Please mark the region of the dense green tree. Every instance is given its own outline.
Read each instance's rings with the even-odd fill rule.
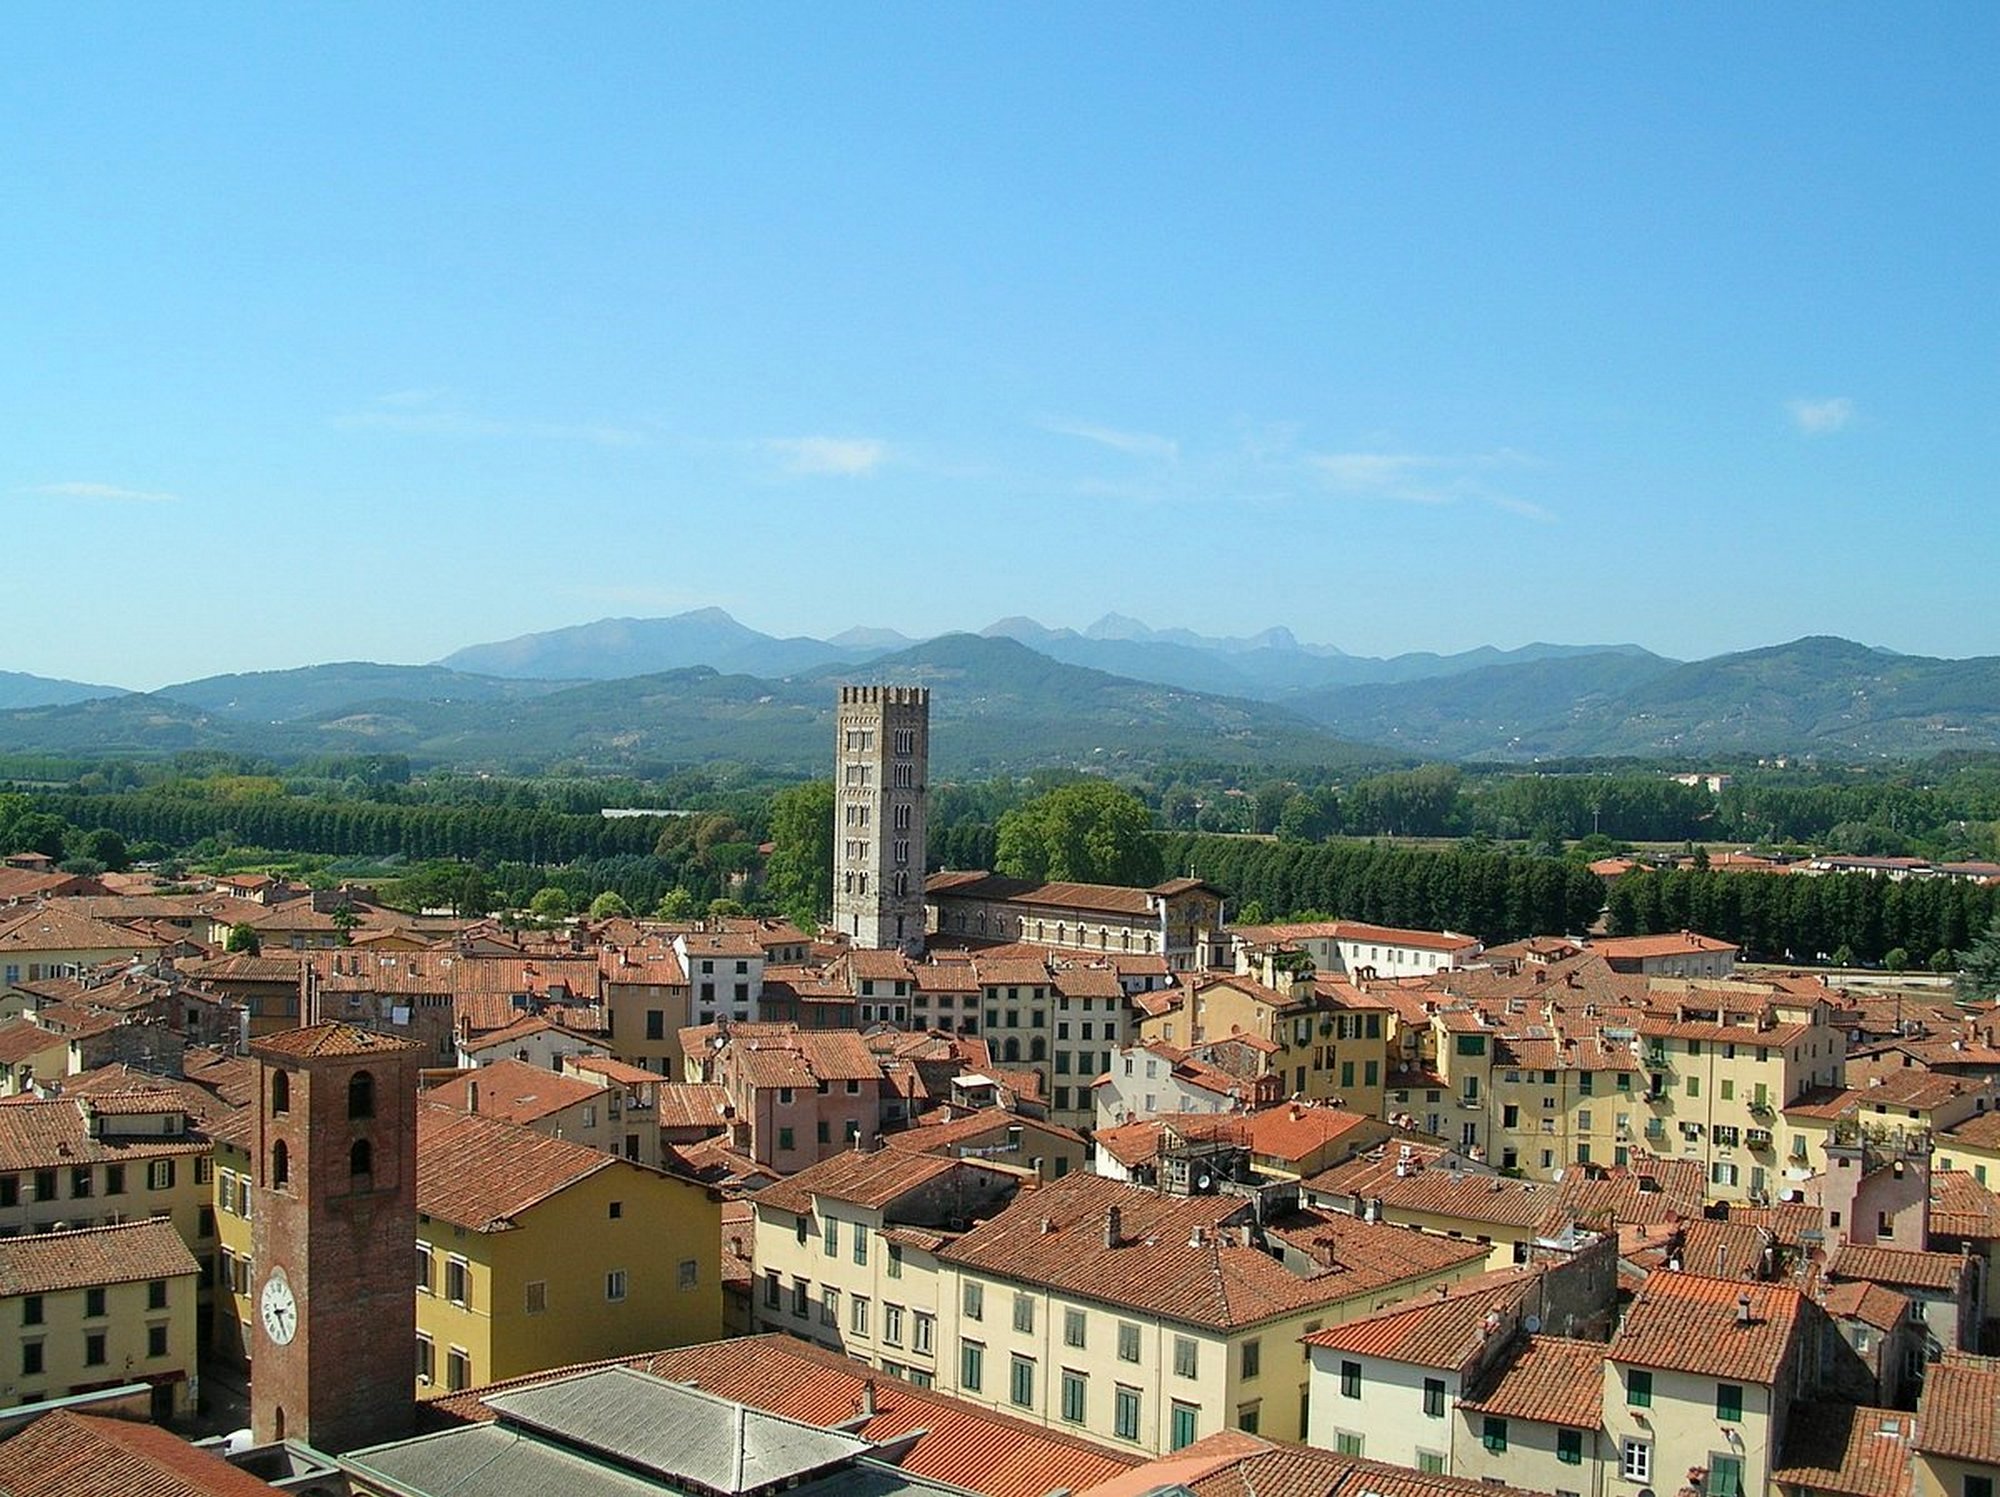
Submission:
[[[257,930],[246,924],[239,923],[231,926],[224,943],[224,950],[231,953],[258,955],[261,950],[261,942]]]
[[[1989,1003],[2000,997],[2000,915],[1996,915],[1980,937],[1968,948],[1958,952],[1956,964],[1958,973],[1955,984],[1956,994],[1963,1002]]]
[[[685,921],[691,919],[697,906],[693,898],[685,888],[676,887],[667,891],[658,901],[654,909],[654,918],[669,921]]]
[[[811,931],[832,913],[835,792],[832,780],[816,780],[781,791],[771,799],[767,827],[772,848],[764,863],[764,893],[771,903],[802,928]]]
[[[593,921],[629,917],[632,912],[624,897],[615,890],[608,890],[594,897],[589,907],[589,916]]]
[[[1007,875],[1038,881],[1074,881],[1148,887],[1161,879],[1161,852],[1151,833],[1150,817],[1143,803],[1130,792],[1105,780],[1089,779],[1056,788],[1002,817],[998,829],[996,868]]]
[[[573,911],[573,904],[567,891],[557,886],[544,886],[535,893],[529,902],[529,912],[539,920],[551,922],[565,920]]]

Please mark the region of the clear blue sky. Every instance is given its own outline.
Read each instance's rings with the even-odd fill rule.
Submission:
[[[860,622],[922,635],[1018,613],[1081,627],[1106,610],[1221,633],[1278,624],[1356,652],[1627,639],[1686,657],[1826,631],[1923,654],[2000,653],[2000,293],[1999,5],[1400,6],[41,5],[13,13],[0,73],[0,498],[11,538],[3,667],[132,685],[339,658],[429,660],[464,644],[588,619],[719,605],[769,632],[827,634]]]

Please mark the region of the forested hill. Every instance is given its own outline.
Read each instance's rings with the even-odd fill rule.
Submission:
[[[160,756],[193,748],[276,757],[353,752],[402,752],[416,762],[523,772],[648,773],[672,766],[727,760],[800,775],[821,772],[831,751],[835,683],[851,677],[851,668],[832,664],[812,674],[776,680],[696,668],[582,685],[504,681],[435,669],[346,666],[212,680],[156,693],[0,713],[0,753]],[[1358,749],[1280,707],[1137,682],[1054,661],[1010,640],[953,634],[877,660],[866,667],[868,679],[933,686],[933,765],[942,774],[1002,773],[1041,767],[1128,769],[1176,758],[1228,763],[1357,764],[1394,762],[1394,756]]]

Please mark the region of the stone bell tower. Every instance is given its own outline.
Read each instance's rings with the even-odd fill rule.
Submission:
[[[860,949],[900,949],[914,956],[923,952],[925,931],[924,880],[929,710],[928,688],[893,686],[841,686],[837,711],[833,897],[836,928]]]

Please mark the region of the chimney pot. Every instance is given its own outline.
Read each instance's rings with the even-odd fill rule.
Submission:
[[[1107,1209],[1104,1226],[1104,1247],[1109,1248],[1117,1248],[1121,1243],[1122,1214],[1119,1207],[1114,1205]]]

